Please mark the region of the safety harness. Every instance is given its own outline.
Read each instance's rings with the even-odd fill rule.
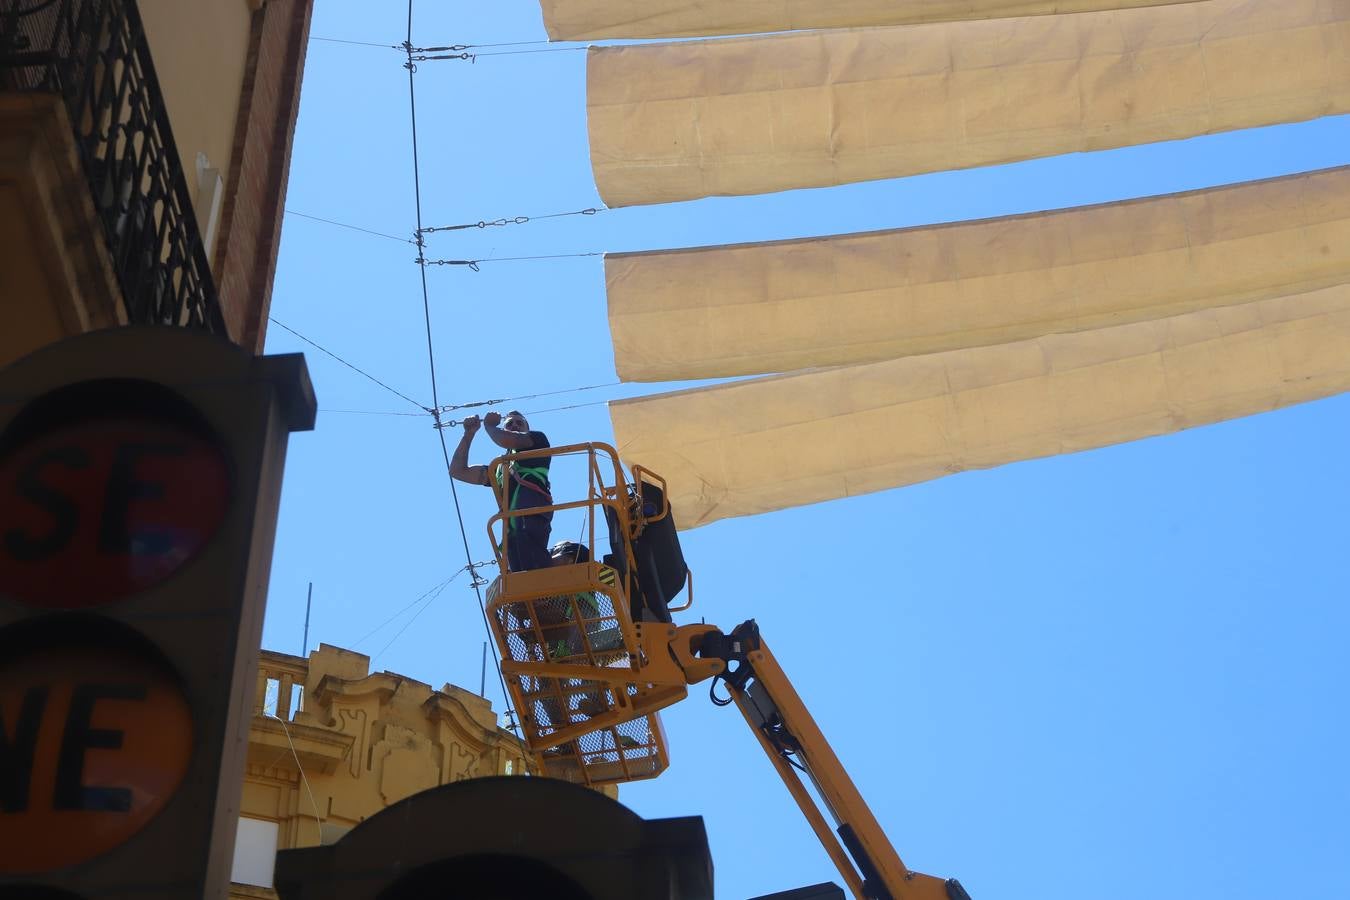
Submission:
[[[513,484],[509,500],[508,508],[511,512],[519,509],[520,490],[525,487],[543,497],[544,505],[553,505],[551,493],[547,486],[549,470],[547,467],[527,467],[515,462],[509,462],[509,470]],[[504,490],[502,467],[499,465],[494,476],[499,490]],[[520,529],[519,517],[510,517],[510,527],[512,531]],[[537,479],[538,483],[528,480],[531,477]]]

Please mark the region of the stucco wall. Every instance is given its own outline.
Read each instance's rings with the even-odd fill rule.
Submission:
[[[241,91],[247,64],[253,2],[249,0],[139,0],[139,7],[193,203],[198,204],[197,153],[205,153],[212,167],[225,173],[229,171]],[[198,206],[199,222],[205,212]],[[234,186],[225,184],[227,193]]]

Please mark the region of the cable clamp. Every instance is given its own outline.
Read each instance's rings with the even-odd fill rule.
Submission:
[[[497,405],[509,402],[508,399],[498,399],[470,402],[452,405],[445,405],[438,408],[437,412],[452,412],[461,409]]]
[[[467,52],[457,53],[458,54],[412,55],[409,56],[410,61],[464,60],[469,60],[471,63],[476,62],[476,54],[471,54]],[[410,63],[405,65],[405,67],[411,66],[415,72],[415,67]]]
[[[465,266],[476,272],[480,271],[479,260],[428,260],[421,258],[414,261],[421,265],[450,266]]]

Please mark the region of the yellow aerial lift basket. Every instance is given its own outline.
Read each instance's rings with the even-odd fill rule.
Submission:
[[[633,604],[640,576],[632,541],[653,524],[669,518],[664,481],[636,466],[632,480],[626,479],[615,449],[603,443],[589,443],[512,454],[493,461],[490,472],[513,461],[527,466],[539,458],[583,457],[587,472],[585,496],[512,512],[502,495],[500,512],[489,521],[488,529],[503,573],[487,590],[487,613],[502,661],[502,670],[531,755],[540,773],[591,786],[654,778],[668,767],[666,744],[657,711],[687,696],[685,684],[655,684],[643,679],[638,633],[645,620],[670,620],[664,606],[655,614]],[[514,517],[579,509],[585,512],[584,536],[590,553],[604,559],[520,572],[508,572],[508,545],[514,534],[509,524]]]

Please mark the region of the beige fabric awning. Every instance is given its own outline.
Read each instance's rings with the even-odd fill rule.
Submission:
[[[668,479],[678,525],[686,529],[715,521],[897,487],[961,471],[1114,444],[1261,412],[1350,390],[1350,284],[1144,322],[1018,342],[763,379],[610,404],[618,447],[625,461],[645,465]]]
[[[551,40],[589,40],[625,38],[691,37],[730,34],[745,34],[809,29],[896,25],[975,19],[1056,14],[1159,5],[1197,0],[716,0],[541,0],[546,30]]]
[[[785,372],[1028,339],[1047,333],[1084,330],[1292,293],[1350,281],[1350,166],[1337,169],[1153,198],[1004,218],[816,239],[607,256],[605,261],[610,323],[618,373],[624,381],[660,381]]]
[[[1350,0],[1213,0],[1207,2],[1114,11],[591,49],[588,61],[588,108],[592,163],[601,197],[610,206],[668,202],[714,195],[740,195],[870,180],[1144,143],[1350,112]]]

